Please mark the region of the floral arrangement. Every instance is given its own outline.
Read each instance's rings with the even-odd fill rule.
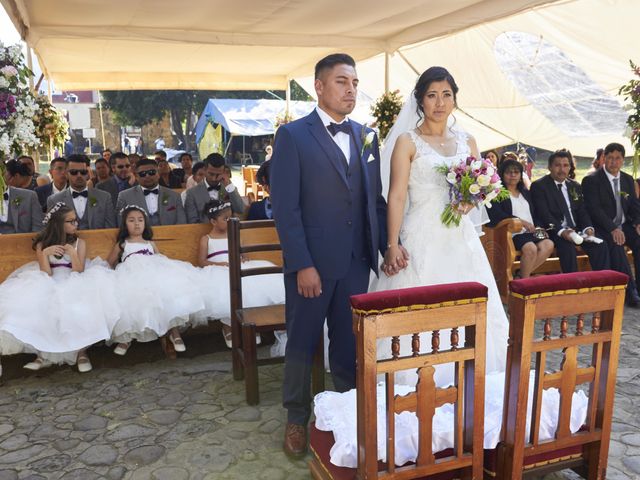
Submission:
[[[483,206],[490,208],[492,201],[498,201],[508,198],[508,191],[503,186],[500,178],[492,162],[486,159],[477,159],[470,155],[467,159],[451,166],[443,165],[436,167],[437,171],[445,176],[449,186],[449,197],[450,203],[446,205],[441,215],[441,221],[446,227],[459,226],[462,218],[461,209],[469,205],[474,207]]]
[[[627,133],[635,150],[633,161],[633,177],[637,177],[638,164],[640,163],[640,73],[640,67],[630,60],[630,66],[636,78],[632,79],[620,88],[618,93],[624,97],[625,101],[630,102],[627,108],[630,112],[626,122],[628,127]]]
[[[32,73],[25,65],[20,45],[6,46],[0,42],[0,158],[8,156],[12,153],[18,154],[29,148],[36,148],[40,143],[36,135],[34,122],[33,118],[38,109],[38,105],[28,87],[27,82]]]
[[[293,122],[294,118],[289,111],[285,111],[280,114],[277,115],[274,124],[276,130],[281,126],[288,123]]]
[[[402,107],[402,99],[398,90],[391,92],[387,92],[377,99],[375,103],[371,107],[371,113],[376,119],[376,127],[378,128],[380,140],[384,140],[392,127]]]
[[[69,125],[64,115],[58,109],[51,105],[47,97],[39,94],[36,98],[36,102],[38,106],[38,110],[34,116],[34,122],[36,129],[36,137],[40,140],[41,144],[62,150],[65,142],[68,138]]]

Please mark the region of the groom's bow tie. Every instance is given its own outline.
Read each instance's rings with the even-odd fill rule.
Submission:
[[[349,134],[351,129],[348,121],[345,121],[339,124],[332,122],[327,126],[328,131],[334,136],[339,132],[343,132],[344,133]]]

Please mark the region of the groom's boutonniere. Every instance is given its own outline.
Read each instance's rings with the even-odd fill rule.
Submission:
[[[88,200],[90,207],[95,207],[97,204],[98,203],[96,198],[92,196],[90,196]]]
[[[367,133],[366,132],[367,128],[365,124],[362,129],[362,148],[360,156],[363,157],[364,153],[372,144],[375,136],[375,132],[373,130]]]
[[[169,201],[169,196],[165,193],[164,193],[161,200],[162,205],[167,205]]]

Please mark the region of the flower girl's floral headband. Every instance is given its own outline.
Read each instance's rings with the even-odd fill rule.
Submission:
[[[208,209],[207,214],[212,215],[221,211],[228,208],[231,208],[231,204],[230,202],[226,202],[216,206],[212,207]]]
[[[142,212],[145,217],[148,216],[146,210],[142,208],[137,205],[131,204],[127,204],[119,211],[119,215],[123,215],[125,211],[130,210],[137,210],[141,212]]]
[[[61,202],[56,202],[51,208],[45,215],[43,219],[42,224],[44,226],[48,224],[54,214],[58,211],[63,207],[65,206],[65,203]]]

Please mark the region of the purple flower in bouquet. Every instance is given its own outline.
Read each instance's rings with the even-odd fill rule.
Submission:
[[[441,215],[441,219],[444,225],[450,227],[454,225],[459,226],[462,219],[462,211],[469,206],[475,207],[483,205],[490,208],[492,201],[502,200],[508,196],[508,192],[503,186],[495,167],[490,160],[477,158],[470,156],[456,164],[451,166],[442,165],[437,167],[437,171],[444,175],[449,185],[449,203],[445,207]]]

